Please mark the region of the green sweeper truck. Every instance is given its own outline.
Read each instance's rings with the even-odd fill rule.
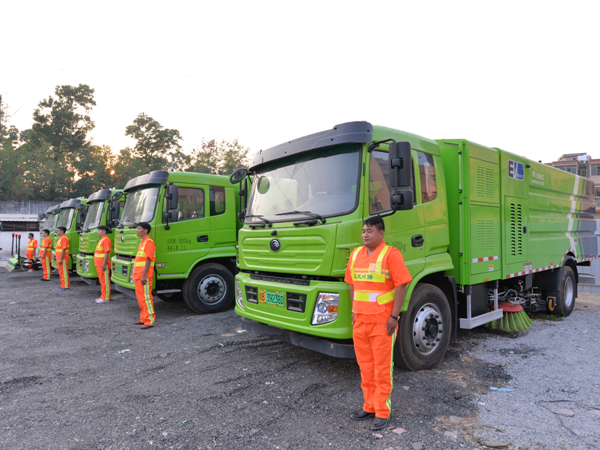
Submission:
[[[100,226],[108,226],[110,230],[108,236],[113,244],[112,252],[114,249],[114,240],[115,228],[118,223],[122,206],[124,202],[112,199],[123,191],[114,189],[102,189],[94,193],[88,198],[86,203],[87,209],[87,214],[83,223],[81,232],[79,239],[79,252],[76,257],[76,269],[81,281],[91,285],[99,285],[98,276],[94,262],[94,253],[99,240],[97,229]]]
[[[235,261],[237,232],[241,226],[238,217],[239,191],[233,188],[227,177],[206,174],[154,171],[128,181],[123,192],[112,195],[114,200],[125,198],[122,214],[114,236],[114,253],[111,258],[112,270],[111,279],[119,292],[135,297],[134,281],[131,277],[133,264],[140,240],[136,233],[137,223],[146,222],[152,226],[150,236],[156,245],[156,260],[154,268],[154,292],[162,301],[175,301],[183,299],[188,307],[196,313],[210,313],[224,311],[234,302],[234,277],[237,272]]]
[[[87,215],[86,203],[86,199],[82,198],[76,198],[67,200],[60,204],[58,213],[55,209],[55,215],[60,214],[58,221],[54,230],[51,231],[50,235],[52,242],[52,253],[51,264],[53,269],[57,269],[56,255],[55,248],[58,237],[55,230],[60,226],[64,226],[67,230],[65,234],[69,240],[69,257],[67,262],[68,272],[76,271],[76,259],[79,252],[79,234],[82,232],[83,224]]]
[[[512,331],[527,329],[531,323],[526,311],[547,311],[567,317],[572,311],[577,294],[578,267],[587,265],[598,256],[595,221],[594,182],[496,148],[487,147],[465,140],[433,140],[362,121],[340,124],[330,130],[295,139],[256,154],[248,169],[240,168],[229,177],[232,183],[244,182],[244,225],[238,236],[238,268],[235,311],[242,317],[242,328],[337,357],[354,357],[351,322],[351,301],[344,277],[351,250],[362,245],[361,234],[364,219],[379,214],[385,222],[385,242],[401,250],[413,280],[407,287],[394,354],[395,362],[409,371],[436,367],[459,330],[485,325]],[[247,176],[253,179],[249,190]]]

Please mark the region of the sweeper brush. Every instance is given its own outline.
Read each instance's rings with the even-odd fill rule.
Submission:
[[[532,326],[532,321],[523,309],[521,305],[517,305],[506,302],[499,302],[498,305],[499,309],[503,309],[504,314],[502,318],[491,322],[485,325],[493,329],[498,329],[503,331],[512,332],[523,331],[528,329]]]

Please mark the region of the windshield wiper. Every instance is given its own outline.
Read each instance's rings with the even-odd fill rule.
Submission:
[[[278,215],[284,215],[299,214],[303,214],[316,219],[320,220],[322,224],[326,224],[326,219],[325,219],[320,215],[319,214],[308,211],[307,211],[291,210],[293,211],[289,211],[281,213],[275,214]]]
[[[253,218],[256,218],[262,222],[264,224],[260,227],[264,228],[265,226],[272,227],[272,223],[267,219],[266,219],[261,215],[247,215],[244,217],[249,218],[249,217]],[[257,227],[260,225],[256,225],[248,224],[252,227]]]
[[[82,227],[83,232],[87,233],[91,231],[90,229],[84,226],[85,227]]]
[[[135,223],[130,221],[123,222],[121,220],[117,226],[117,228],[124,228],[124,226],[126,226],[130,227],[135,226]]]

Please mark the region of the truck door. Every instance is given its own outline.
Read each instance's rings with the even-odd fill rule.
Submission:
[[[170,230],[165,229],[166,221],[157,220],[156,231],[157,263],[165,263],[164,267],[157,268],[158,275],[182,275],[186,273],[193,262],[207,254],[210,246],[210,220],[205,206],[208,199],[208,186],[189,187],[179,185],[178,214],[178,221],[169,223]],[[164,195],[157,209],[157,214],[162,214],[164,199]]]
[[[418,273],[423,270],[425,262],[423,211],[421,197],[415,194],[415,204],[413,210],[399,211],[392,215],[384,218],[384,222],[386,230],[384,239],[386,243],[399,249],[403,256],[408,269],[413,277]],[[380,150],[373,150],[370,155],[369,168],[369,182],[368,186],[369,196],[365,217],[390,210],[390,188],[388,184],[389,162],[389,152]],[[420,192],[420,181],[414,177],[414,167],[419,165],[416,159],[416,152],[413,151],[413,192]]]

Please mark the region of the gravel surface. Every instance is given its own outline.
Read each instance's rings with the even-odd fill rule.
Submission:
[[[577,311],[562,323],[536,319],[531,330],[516,338],[483,329],[461,333],[438,368],[424,372],[394,371],[393,411],[388,429],[378,433],[370,432],[370,423],[349,421],[348,415],[362,404],[359,371],[355,361],[336,359],[247,332],[239,333],[240,322],[233,310],[211,315],[192,315],[182,303],[155,302],[157,327],[144,331],[132,325],[140,317],[137,302],[118,294],[110,304],[96,305],[99,288],[74,281],[70,291],[57,291],[58,276],[49,283],[39,282],[40,274],[0,269],[0,449],[294,449],[313,448],[346,449],[362,448],[419,450],[484,448],[482,442],[505,440],[513,448],[597,448],[600,417],[585,412],[598,404],[598,312]],[[575,411],[573,417],[557,417],[552,411],[563,408]],[[489,386],[514,388],[514,392],[490,392]]]

